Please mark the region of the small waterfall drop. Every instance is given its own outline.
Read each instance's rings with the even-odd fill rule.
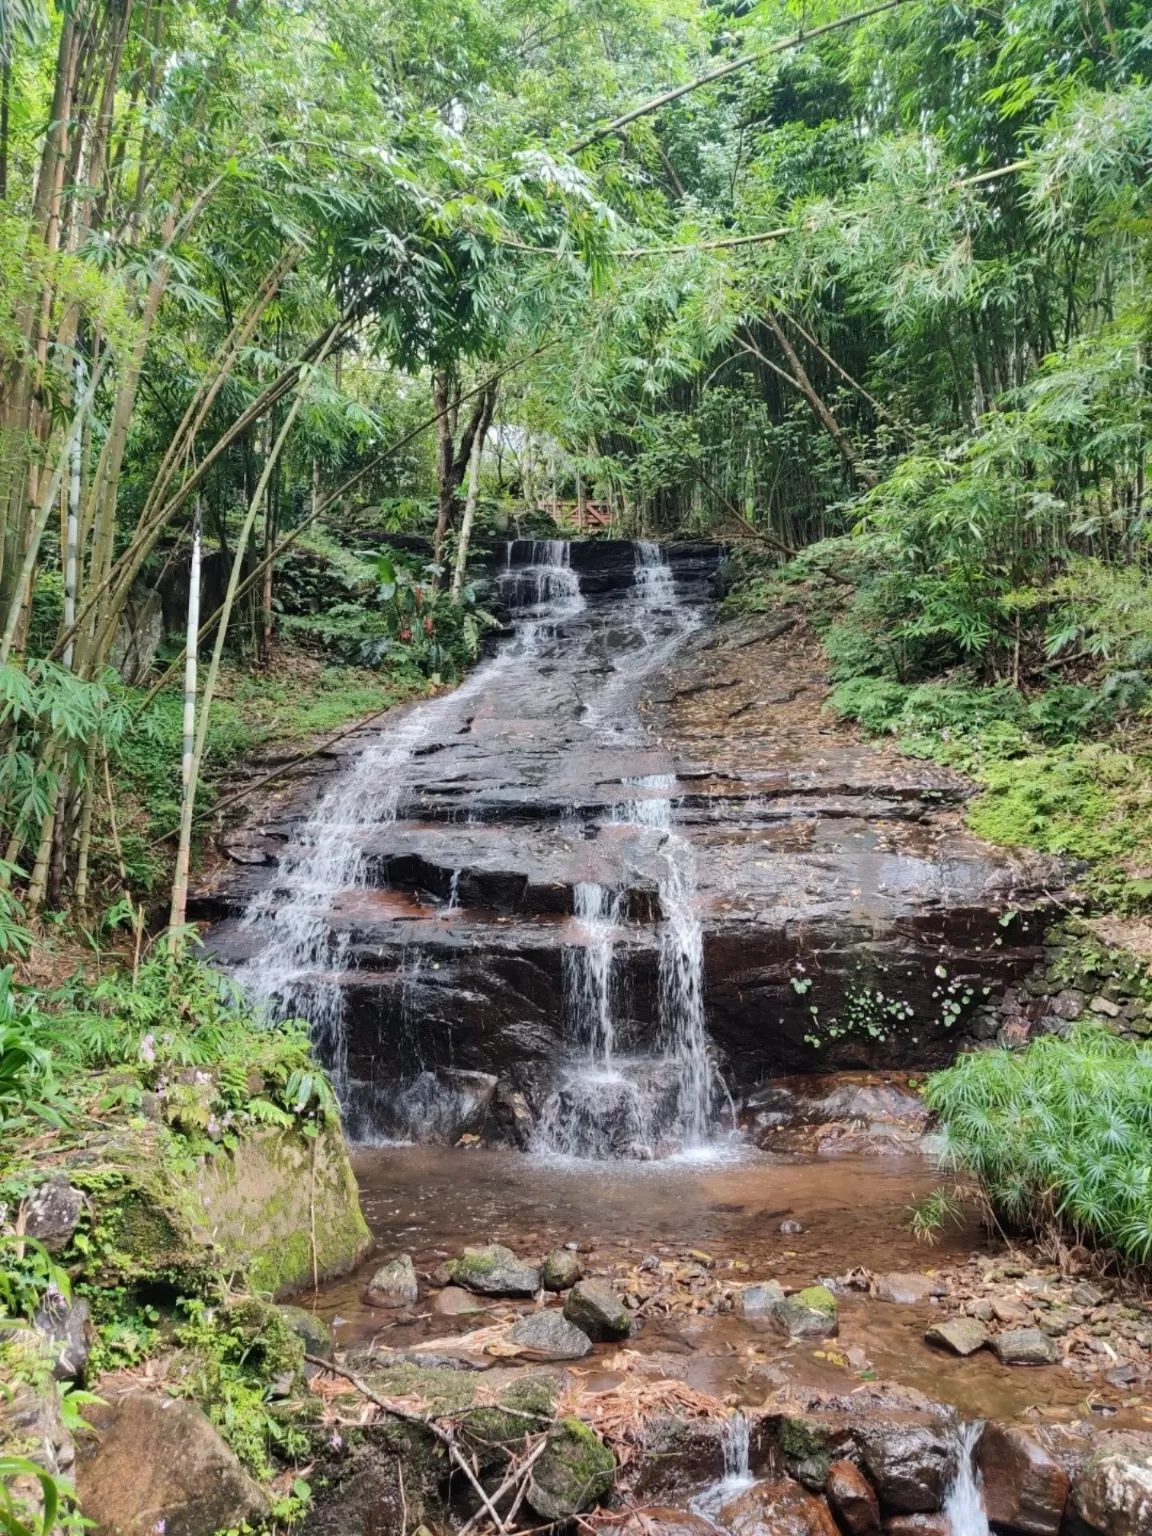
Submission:
[[[721,1508],[755,1485],[757,1479],[750,1473],[750,1434],[748,1420],[742,1412],[736,1411],[724,1424],[722,1447],[724,1459],[724,1472],[722,1478],[708,1487],[690,1501],[690,1511],[713,1523]]]
[[[956,1436],[957,1467],[954,1479],[945,1499],[944,1514],[951,1524],[951,1536],[989,1536],[990,1529],[982,1498],[980,1477],[975,1465],[975,1452],[984,1426],[981,1420],[962,1426]]]

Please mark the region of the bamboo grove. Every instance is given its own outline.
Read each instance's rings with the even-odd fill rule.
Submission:
[[[1041,666],[1110,645],[1137,656],[1147,558],[1149,158],[1152,154],[1152,21],[1137,0],[896,0],[875,4],[657,0],[296,0],[0,0],[0,818],[5,886],[27,909],[88,915],[126,885],[120,764],[165,697],[183,692],[182,793],[168,923],[181,926],[213,705],[230,664],[262,669],[291,620],[302,551],[321,539],[336,564],[374,559],[385,506],[394,530],[430,541],[427,579],[382,560],[363,601],[398,605],[391,639],[372,653],[386,671],[404,645],[424,644],[439,678],[445,633],[476,650],[468,554],[481,532],[592,508],[617,531],[719,535],[773,560],[845,532],[872,574],[870,621],[898,637],[898,671],[973,663],[1019,687]],[[164,644],[139,653],[163,606]]]

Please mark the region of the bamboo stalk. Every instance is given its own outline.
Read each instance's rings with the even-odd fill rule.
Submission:
[[[184,698],[181,812],[176,866],[173,879],[169,924],[171,932],[170,947],[174,953],[179,944],[175,932],[185,924],[192,820],[195,792],[195,742],[197,675],[202,545],[202,507],[198,498],[194,517],[188,598]]]
[[[476,431],[469,460],[468,486],[458,545],[456,561],[451,590],[452,603],[460,604],[467,563],[471,533],[477,505],[480,467],[483,450],[482,432]]]

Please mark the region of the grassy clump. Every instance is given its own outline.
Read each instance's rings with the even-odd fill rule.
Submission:
[[[977,1180],[995,1212],[1014,1226],[1036,1231],[1058,1231],[1080,1242],[1108,1246],[1141,1265],[1152,1259],[1152,1047],[1118,1039],[1103,1028],[1083,1024],[1066,1038],[1042,1037],[1020,1052],[1001,1050],[973,1053],[927,1079],[925,1100],[940,1117],[945,1138],[944,1159],[957,1169]]]

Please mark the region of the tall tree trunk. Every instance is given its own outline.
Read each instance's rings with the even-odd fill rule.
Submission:
[[[182,785],[180,829],[169,916],[170,946],[174,951],[179,945],[177,931],[184,925],[186,912],[192,819],[195,789],[194,754],[196,727],[196,705],[202,547],[202,517],[199,497],[194,515],[187,615],[183,720]]]
[[[451,592],[453,602],[460,603],[467,564],[470,539],[478,497],[480,468],[483,450],[483,436],[478,432],[474,439],[469,465],[467,495],[457,551],[456,563]]]

